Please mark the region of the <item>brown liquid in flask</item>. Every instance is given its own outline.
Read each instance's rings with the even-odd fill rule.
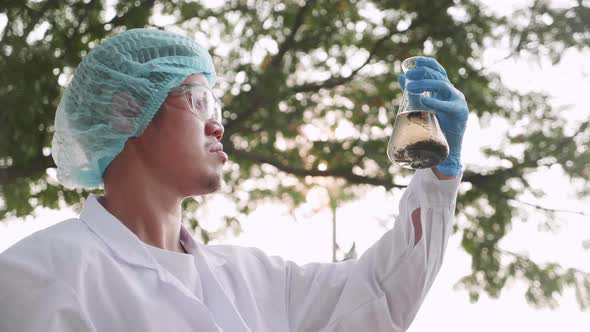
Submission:
[[[396,117],[393,131],[388,145],[387,152],[389,159],[393,162],[403,167],[415,169],[426,168],[432,167],[438,165],[448,157],[449,149],[446,139],[441,129],[434,111],[429,109],[420,102],[420,97],[423,96],[431,97],[431,92],[413,93],[404,90],[398,113]],[[404,73],[415,66],[415,61],[416,57],[406,59],[402,63],[402,69]]]

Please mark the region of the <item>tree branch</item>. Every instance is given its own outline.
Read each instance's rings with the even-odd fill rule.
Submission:
[[[511,199],[511,201],[518,203],[524,204],[535,208],[541,210],[548,212],[558,213],[562,213],[579,214],[583,216],[590,216],[590,214],[587,213],[583,211],[577,211],[560,209],[556,209],[546,208],[536,204],[526,202],[519,200]]]
[[[293,26],[291,28],[291,32],[287,38],[279,45],[278,49],[278,53],[273,56],[270,64],[274,67],[278,67],[287,51],[294,45],[295,36],[298,31],[303,24],[304,18],[306,13],[317,0],[308,0],[304,6],[300,7],[299,11],[296,16]]]
[[[530,259],[530,258],[523,254],[519,254],[509,250],[502,249],[498,249],[498,251],[502,254],[508,255],[518,259],[521,259],[536,265],[538,265]],[[586,276],[586,278],[590,278],[590,272],[585,271],[578,269],[570,267],[571,268],[567,268],[567,269]]]
[[[552,150],[559,151],[566,147],[569,143],[575,142],[575,138],[582,133],[584,133],[590,126],[590,121],[586,121],[581,123],[577,131],[573,135],[569,136],[563,137],[557,142],[556,147]],[[523,165],[526,167],[536,168],[540,166],[544,166],[549,167],[555,164],[561,164],[559,161],[550,163],[539,163],[537,159],[531,158],[529,150],[526,150],[525,152]]]
[[[316,82],[304,84],[292,88],[293,93],[302,92],[314,92],[324,88],[332,88],[346,83],[354,78],[357,73],[369,63],[377,52],[382,46],[384,42],[391,38],[398,30],[394,28],[390,28],[390,33],[384,36],[377,41],[369,52],[369,55],[365,62],[357,68],[347,77],[339,76],[331,77],[321,82]],[[418,25],[423,23],[427,18],[413,20],[406,31],[410,31]]]
[[[378,186],[382,186],[388,190],[392,188],[404,188],[407,186],[392,184],[390,179],[380,177],[362,176],[352,173],[352,167],[330,169],[323,171],[311,169],[305,169],[291,166],[277,158],[277,151],[273,151],[264,154],[236,149],[229,141],[224,144],[226,152],[231,155],[243,158],[260,163],[265,163],[271,165],[284,172],[298,176],[331,176],[340,177],[347,180],[351,183],[358,184],[366,184]],[[475,187],[484,187],[488,184],[500,181],[501,183],[505,182],[506,177],[510,177],[510,170],[504,169],[499,169],[492,173],[486,174],[476,173],[472,171],[465,171],[463,175],[462,182],[469,182]]]
[[[273,56],[270,62],[270,65],[276,68],[280,65],[286,52],[294,45],[294,39],[297,32],[303,24],[304,18],[307,11],[317,0],[309,0],[305,5],[300,8],[297,14],[289,36],[280,44],[278,53]],[[245,121],[249,117],[264,104],[264,99],[260,97],[256,97],[250,107],[244,108],[242,112],[238,113],[236,118],[227,122],[224,126],[228,129],[233,129],[234,124]],[[248,93],[254,96],[255,88]]]
[[[51,156],[40,156],[40,157],[30,162],[27,166],[15,165],[5,168],[0,168],[0,187],[11,183],[20,178],[28,178],[42,172],[45,172],[47,168],[56,167],[56,166]]]
[[[356,184],[366,184],[385,187],[388,190],[392,188],[403,188],[408,187],[405,185],[392,184],[391,181],[384,178],[364,176],[354,174],[351,169],[345,168],[336,168],[323,171],[314,169],[308,169],[293,167],[288,165],[284,162],[270,156],[261,154],[254,152],[232,149],[228,150],[234,155],[260,163],[263,163],[271,165],[284,172],[298,176],[320,176],[324,177],[328,176],[339,177],[347,180],[348,182]]]
[[[392,34],[388,34],[377,41],[369,53],[368,57],[363,64],[356,68],[350,75],[346,77],[340,76],[335,76],[321,82],[316,82],[299,85],[292,88],[293,93],[304,92],[314,92],[319,90],[322,88],[332,88],[343,84],[353,79],[357,73],[369,63],[383,43],[392,36]]]
[[[135,14],[134,10],[139,7],[131,7],[125,12],[121,15],[116,15],[109,21],[104,23],[103,26],[109,24],[113,26],[119,26],[123,25],[124,26],[126,21],[127,21],[129,16]],[[149,6],[152,10],[153,12],[153,8],[155,0],[147,0],[142,3],[142,6]]]

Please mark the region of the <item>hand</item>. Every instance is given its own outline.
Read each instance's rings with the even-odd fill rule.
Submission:
[[[435,111],[440,125],[449,145],[449,156],[440,164],[435,167],[442,173],[449,176],[456,176],[460,174],[462,169],[461,158],[461,147],[468,117],[468,107],[464,95],[451,84],[444,68],[433,58],[419,57],[416,61],[416,67],[410,70],[405,74],[400,75],[399,80],[402,89],[407,88],[409,92],[420,93],[426,91],[432,92],[432,97],[421,97],[421,103],[425,106]],[[406,88],[406,76],[408,81]]]

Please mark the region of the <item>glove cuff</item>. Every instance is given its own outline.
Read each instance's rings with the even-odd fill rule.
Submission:
[[[443,174],[449,176],[456,176],[460,174],[463,167],[463,166],[460,161],[456,161],[451,159],[447,159],[435,167]]]

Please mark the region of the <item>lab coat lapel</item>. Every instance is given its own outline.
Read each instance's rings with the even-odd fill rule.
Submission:
[[[131,265],[151,269],[156,271],[161,281],[169,285],[184,295],[184,299],[190,299],[192,303],[196,303],[198,308],[197,313],[202,319],[204,315],[211,317],[213,326],[219,326],[225,331],[250,331],[212,271],[225,264],[225,260],[206,253],[202,245],[197,244],[185,227],[181,226],[180,238],[187,251],[195,257],[195,265],[199,273],[203,287],[203,291],[208,294],[209,300],[206,306],[179,282],[160,266],[138,237],[102,206],[98,200],[98,196],[90,194],[87,199],[80,214],[80,219],[109,247],[118,258]]]
[[[186,296],[197,302],[202,303],[202,301],[196,298],[193,293],[189,290],[166,270],[159,265],[157,261],[149,252],[141,240],[115,217],[106,210],[98,200],[97,196],[90,194],[80,215],[80,219],[90,227],[113,251],[117,257],[132,265],[148,268],[156,271],[160,280],[173,286],[183,293]]]
[[[222,257],[211,255],[204,246],[196,242],[185,227],[181,225],[181,231],[180,238],[185,248],[190,253],[195,257],[195,264],[199,272],[203,286],[203,291],[206,304],[220,326],[226,331],[251,331],[247,326],[235,305],[231,300],[226,289],[221,285],[214,272],[226,263]]]
[[[106,245],[112,249],[114,254],[120,259],[132,265],[143,267],[155,270],[159,270],[155,260],[148,251],[142,244],[141,240],[114,216],[107,211],[100,203],[97,195],[91,194],[87,197],[79,217]]]
[[[87,199],[81,212],[80,218],[112,251],[115,256],[124,262],[137,268],[145,268],[153,270],[158,276],[160,281],[172,290],[167,295],[176,298],[175,302],[182,308],[185,308],[189,317],[194,320],[196,326],[202,328],[206,328],[206,331],[222,331],[219,325],[216,321],[217,317],[188,289],[168,272],[159,265],[156,260],[149,252],[138,237],[126,227],[115,217],[108,212],[100,203],[97,196],[90,194]]]

